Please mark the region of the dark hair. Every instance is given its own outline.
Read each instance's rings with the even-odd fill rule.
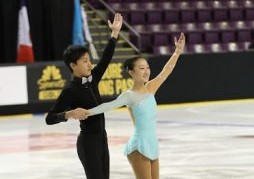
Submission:
[[[137,57],[130,58],[125,61],[123,65],[125,70],[128,72],[129,70],[133,70],[133,68],[135,64],[135,62],[141,58],[144,58],[140,56],[135,56]]]
[[[89,53],[89,46],[85,45],[86,46],[78,45],[71,45],[67,47],[63,54],[63,58],[66,65],[70,70],[71,72],[73,71],[71,67],[70,66],[71,63],[75,63],[76,65],[77,60],[86,53]]]

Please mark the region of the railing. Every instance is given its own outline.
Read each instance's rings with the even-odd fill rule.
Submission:
[[[99,25],[99,24],[94,21],[90,21],[95,28],[96,28],[96,32],[101,35],[97,36],[99,37],[98,42],[99,40],[99,45],[97,45],[95,44],[93,38],[91,44],[90,49],[92,50],[93,49],[95,51],[96,55],[92,55],[95,54],[91,52],[91,54],[93,58],[93,60],[99,60],[98,56],[98,52],[99,54],[102,53],[96,50],[102,48],[99,46],[103,43],[101,42],[105,39],[100,38],[103,36],[101,34],[106,32],[102,31],[99,27],[98,29]],[[95,47],[96,45],[96,48],[94,48],[91,49],[92,46]],[[90,6],[89,7],[90,9]]]
[[[137,37],[138,41],[138,46],[134,45],[121,31],[119,35],[121,37],[123,38],[121,39],[124,39],[128,45],[134,49],[137,53],[140,53],[141,45],[141,37],[139,33],[132,27],[123,19],[123,25],[131,32]],[[102,14],[96,9],[88,2],[84,0],[81,1],[84,1],[89,7],[90,8],[101,18],[101,19],[105,21],[106,24],[107,20],[106,17]],[[110,7],[107,3],[102,0],[98,0],[98,2],[100,2],[110,13],[114,14],[118,13],[115,10]]]

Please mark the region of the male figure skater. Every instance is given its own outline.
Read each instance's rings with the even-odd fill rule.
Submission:
[[[112,32],[108,43],[98,64],[93,68],[92,64],[90,60],[89,51],[88,47],[73,45],[67,48],[64,53],[64,61],[72,73],[73,79],[68,86],[63,89],[56,102],[46,117],[46,123],[49,125],[67,121],[71,119],[80,120],[80,126],[81,130],[77,140],[77,150],[79,158],[84,168],[87,179],[109,179],[109,155],[106,130],[105,129],[105,119],[103,114],[92,116],[85,120],[88,114],[86,110],[101,104],[101,99],[98,88],[98,85],[113,56],[117,38],[122,25],[122,15],[117,13],[114,17],[113,24],[108,19],[108,24]]]

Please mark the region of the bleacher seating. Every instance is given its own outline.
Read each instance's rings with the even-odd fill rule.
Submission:
[[[254,39],[254,0],[248,0],[186,0],[182,1],[174,0],[105,0],[116,11],[125,14],[125,19],[140,35],[142,51],[150,51],[156,54],[172,52],[174,49],[166,46],[171,46],[174,44],[173,40],[174,36],[178,36],[182,30],[186,35],[186,53],[191,53],[196,52],[198,53],[227,51],[247,50],[248,46],[248,43]],[[139,39],[135,34],[131,34],[130,37],[132,42],[137,45]]]

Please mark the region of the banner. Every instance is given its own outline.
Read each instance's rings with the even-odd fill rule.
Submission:
[[[0,67],[0,106],[7,105],[12,105],[27,104],[28,102],[27,84],[26,71],[26,66],[11,66],[7,67]]]
[[[47,102],[56,100],[62,90],[66,84],[70,82],[71,78],[71,74],[67,68],[64,63],[59,63],[56,62],[52,63],[47,63],[49,64],[42,63],[35,65],[29,65],[27,68],[27,80],[29,81],[28,85],[29,103],[40,102]],[[121,93],[131,88],[133,84],[132,79],[123,71],[122,66],[122,61],[114,61],[109,64],[109,66],[104,74],[102,79],[99,85],[99,89],[101,96],[107,99],[111,99],[116,97]]]

